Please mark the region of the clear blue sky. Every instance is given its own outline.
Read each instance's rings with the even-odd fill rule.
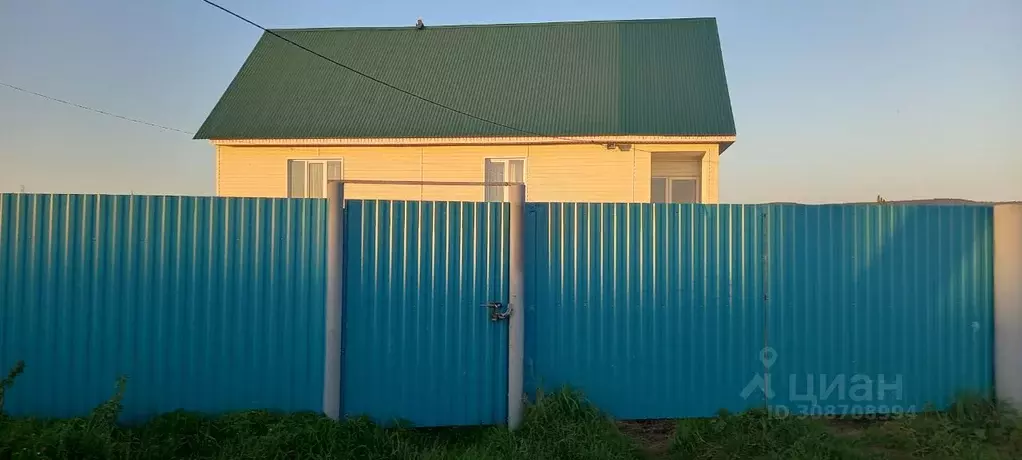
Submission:
[[[717,17],[739,140],[721,157],[721,200],[746,203],[773,201],[825,202],[872,200],[879,193],[890,199],[953,197],[983,200],[1022,200],[1022,0],[691,1],[521,0],[515,2],[433,1],[222,0],[223,5],[269,27],[375,26],[410,25],[421,15],[428,25],[713,16]],[[190,131],[197,129],[258,39],[261,32],[197,0],[149,1],[125,0],[0,0],[0,81],[108,111]],[[72,108],[0,87],[0,191],[58,192],[210,195],[214,191],[213,150],[205,141]]]

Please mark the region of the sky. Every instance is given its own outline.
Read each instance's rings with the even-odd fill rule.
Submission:
[[[998,201],[1022,200],[1022,47],[1022,0],[858,0],[854,1],[672,0],[517,0],[513,2],[376,0],[219,0],[222,5],[267,27],[411,26],[420,15],[428,25],[699,17],[717,17],[738,139],[720,158],[720,199],[727,203],[791,202],[814,203],[872,201],[879,194],[889,200],[951,198]],[[197,130],[256,43],[262,32],[198,0],[0,0],[0,82],[101,110],[191,132]],[[214,194],[214,154],[208,141],[67,106],[0,86],[0,192],[149,194],[208,195]]]

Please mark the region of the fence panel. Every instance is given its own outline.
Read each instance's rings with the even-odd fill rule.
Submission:
[[[123,417],[132,420],[178,409],[215,413],[240,409],[319,410],[322,402],[323,308],[325,269],[325,200],[134,196],[5,194],[0,197],[0,368],[5,372],[18,360],[24,360],[27,368],[7,396],[5,409],[13,414],[55,417],[81,415],[111,396],[118,376],[128,376]]]
[[[807,206],[780,205],[769,207],[769,247],[770,267],[768,340],[775,353],[766,371],[770,372],[773,394],[769,402],[795,413],[865,413],[898,410],[921,410],[929,403],[944,409],[961,390],[989,395],[993,376],[992,359],[993,341],[992,208],[976,206],[909,206],[841,205]]]
[[[599,407],[622,419],[710,416],[719,409],[739,410],[762,404],[810,414],[920,410],[928,403],[945,408],[959,390],[990,394],[993,372],[992,209],[978,206],[772,205],[722,205],[532,203],[526,204],[526,390],[577,386]],[[28,367],[8,394],[5,409],[14,415],[79,416],[109,397],[119,376],[129,377],[124,416],[133,420],[176,409],[217,412],[245,409],[320,410],[323,372],[326,200],[125,196],[0,194],[0,371],[23,359]],[[500,203],[351,201],[346,212],[346,277],[342,353],[342,411],[347,415],[368,415],[379,421],[403,419],[421,426],[493,424],[506,420],[507,323],[490,321],[484,302],[508,300],[508,205]]]
[[[526,208],[527,325],[526,332],[526,388],[555,389],[563,385],[575,386],[600,408],[621,419],[710,416],[721,408],[743,410],[750,404],[739,395],[759,365],[758,353],[764,346],[762,218],[758,207],[735,205],[617,204],[531,203]]]
[[[721,408],[736,410],[768,404],[790,412],[872,412],[922,409],[929,403],[944,408],[959,391],[989,394],[992,382],[992,215],[989,207],[839,205],[817,206],[778,205],[534,204],[527,207],[527,388],[553,389],[565,384],[580,388],[594,403],[621,419],[708,416]]]
[[[345,231],[346,284],[343,323],[342,410],[347,416],[367,415],[382,423],[403,419],[419,426],[495,424],[505,423],[507,386],[507,321],[491,322],[484,304],[490,301],[508,302],[508,204],[498,203],[375,201],[352,200],[347,203]]]

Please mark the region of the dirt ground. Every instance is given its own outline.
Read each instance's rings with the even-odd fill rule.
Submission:
[[[617,423],[619,429],[622,433],[636,441],[642,449],[644,454],[650,458],[666,458],[674,436],[677,423],[676,420],[662,420],[622,421]]]

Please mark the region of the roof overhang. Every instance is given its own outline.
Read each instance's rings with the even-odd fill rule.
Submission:
[[[585,144],[664,144],[709,143],[722,144],[722,151],[736,140],[734,135],[716,136],[644,136],[627,135],[623,136],[580,136],[536,137],[459,137],[437,138],[311,138],[289,139],[209,139],[212,144],[220,146],[434,146],[457,145],[514,145]]]

